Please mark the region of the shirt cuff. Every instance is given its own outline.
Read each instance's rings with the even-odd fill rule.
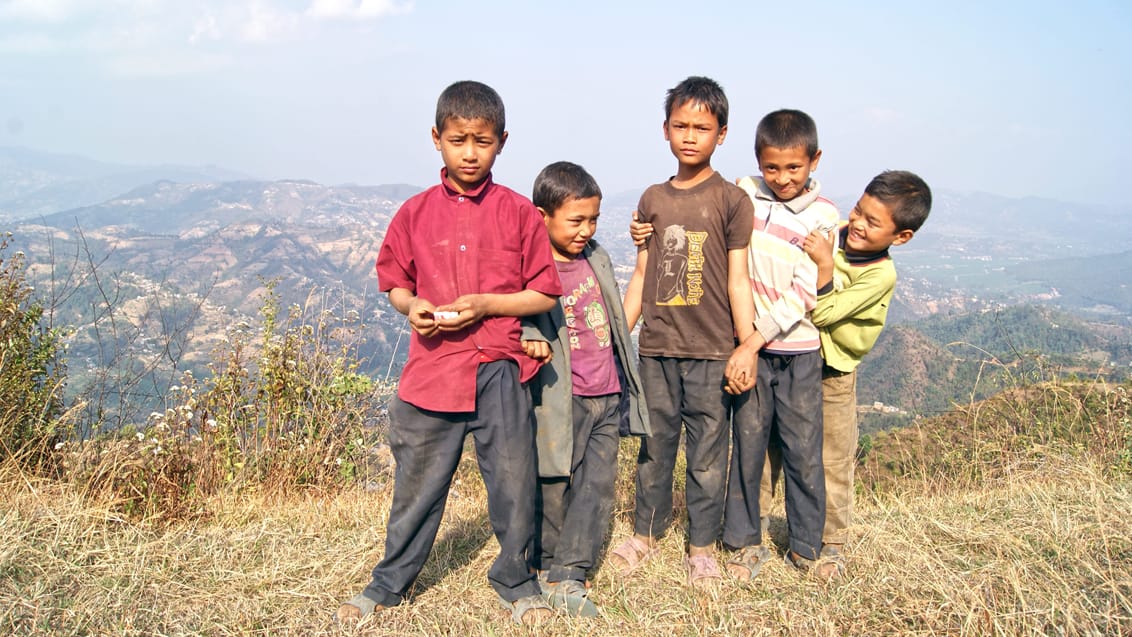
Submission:
[[[780,335],[781,331],[771,316],[763,316],[755,319],[754,324],[755,328],[763,338],[765,342],[770,342]]]

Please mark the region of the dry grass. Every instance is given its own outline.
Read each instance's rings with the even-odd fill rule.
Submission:
[[[355,628],[341,629],[331,619],[338,604],[361,589],[380,553],[391,494],[387,482],[338,495],[229,496],[207,500],[210,515],[199,520],[160,525],[127,520],[114,513],[113,503],[94,504],[75,487],[53,482],[35,482],[14,471],[0,474],[0,608],[0,633],[70,635],[634,635],[1132,635],[1132,480],[1084,448],[1055,445],[999,458],[993,481],[946,481],[915,470],[861,495],[849,549],[848,577],[829,587],[803,577],[776,559],[767,565],[754,583],[746,587],[728,579],[715,592],[693,592],[685,586],[680,565],[685,537],[679,526],[664,539],[662,555],[625,581],[605,567],[596,572],[592,597],[605,611],[594,620],[559,618],[535,630],[512,625],[485,579],[497,546],[486,519],[482,486],[469,453],[460,469],[437,544],[411,601]],[[612,537],[618,540],[628,534],[634,442],[624,441],[621,473]],[[771,536],[781,541],[786,531],[781,518],[773,519]]]

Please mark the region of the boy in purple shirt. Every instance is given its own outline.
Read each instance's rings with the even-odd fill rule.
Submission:
[[[400,603],[420,572],[436,539],[449,489],[467,434],[473,434],[481,473],[488,495],[488,514],[501,549],[487,576],[501,603],[518,623],[538,623],[552,614],[530,569],[535,525],[536,463],[530,399],[525,383],[536,373],[540,363],[527,356],[521,346],[519,317],[544,312],[555,306],[561,287],[538,211],[528,199],[491,180],[491,169],[507,138],[503,102],[492,88],[466,80],[449,86],[439,97],[432,139],[443,160],[441,183],[405,201],[390,224],[376,263],[380,289],[387,292],[393,306],[407,317],[412,330],[409,355],[390,409],[389,442],[396,464],[393,500],[387,527],[384,557],[373,570],[371,583],[338,608],[339,621],[355,620]]]
[[[595,567],[612,512],[620,433],[648,435],[648,419],[631,339],[610,256],[593,238],[600,213],[601,191],[593,177],[577,164],[558,161],[544,168],[536,178],[532,198],[543,217],[564,291],[557,308],[524,321],[524,347],[533,358],[549,361],[530,384],[536,418],[541,518],[536,540],[535,564],[543,581],[543,593],[550,605],[571,615],[594,616],[599,610],[588,598],[585,575]]]

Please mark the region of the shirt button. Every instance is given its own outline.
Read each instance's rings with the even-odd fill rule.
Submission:
[[[461,196],[457,198],[459,202],[462,202],[466,199],[462,196]]]
[[[462,252],[466,251],[466,246],[465,244],[461,244],[458,249]]]

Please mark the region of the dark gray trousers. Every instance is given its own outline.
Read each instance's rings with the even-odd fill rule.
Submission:
[[[584,581],[587,571],[594,567],[608,528],[613,504],[619,444],[620,395],[613,394],[599,397],[572,396],[573,442],[571,474],[569,478],[540,478],[540,527],[536,536],[536,553],[539,557],[538,569],[549,569],[548,580],[554,582],[570,579]]]
[[[480,471],[487,491],[489,519],[501,549],[487,576],[494,590],[508,602],[540,592],[530,567],[535,525],[536,475],[534,426],[529,392],[518,380],[518,367],[512,360],[480,364],[477,374],[476,412],[450,413],[422,410],[395,397],[390,408],[390,447],[396,463],[393,500],[387,527],[384,557],[373,570],[372,579],[363,594],[385,607],[398,604],[418,576],[432,548],[440,526],[453,475],[459,463],[466,435],[472,433]]]
[[[640,371],[650,421],[651,435],[642,439],[637,465],[634,533],[659,538],[673,522],[673,475],[681,434],[685,434],[686,477],[685,494],[689,520],[688,541],[693,546],[710,546],[719,540],[722,525],[727,471],[729,395],[722,389],[726,361],[641,356]]]
[[[723,537],[724,544],[735,549],[762,543],[759,496],[764,464],[772,428],[777,428],[781,445],[785,487],[785,505],[789,534],[789,548],[805,558],[818,559],[825,518],[825,484],[822,454],[822,362],[820,351],[794,355],[760,354],[755,388],[735,399],[733,411],[733,442]]]

